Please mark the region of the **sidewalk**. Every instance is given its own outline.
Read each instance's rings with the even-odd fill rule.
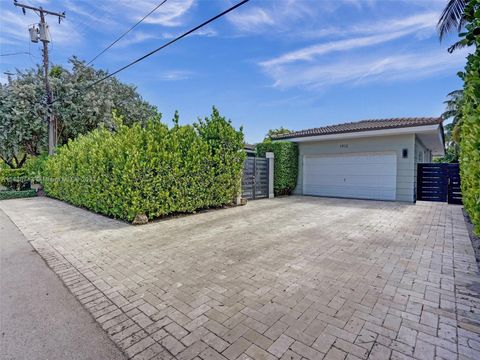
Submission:
[[[19,359],[40,359],[59,360],[90,359],[94,360],[125,359],[125,357],[88,313],[64,286],[59,278],[47,266],[42,259],[28,243],[23,235],[1,209],[0,211],[0,331],[1,335],[0,358],[8,360]]]

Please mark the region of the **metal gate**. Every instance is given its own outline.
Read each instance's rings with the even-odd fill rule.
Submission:
[[[462,198],[460,185],[459,164],[431,163],[424,163],[422,164],[418,164],[417,181],[417,200],[421,200],[442,202],[446,202],[454,204],[462,204]]]
[[[242,197],[251,200],[262,198],[267,198],[269,195],[269,159],[265,158],[248,157],[244,163],[244,167],[242,183]]]

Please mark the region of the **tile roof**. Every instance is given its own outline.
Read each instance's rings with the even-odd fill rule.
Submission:
[[[303,137],[336,134],[358,132],[378,130],[430,125],[441,124],[444,120],[440,117],[420,117],[418,118],[402,118],[380,119],[365,120],[361,121],[327,126],[310,129],[295,131],[288,133],[275,135],[271,137],[276,140]]]

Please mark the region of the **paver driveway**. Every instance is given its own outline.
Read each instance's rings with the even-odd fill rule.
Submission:
[[[305,359],[409,358],[480,359],[480,325],[479,276],[460,207],[438,203],[409,204],[300,197],[253,201],[246,206],[215,211],[134,227],[46,198],[3,201],[0,206],[32,242],[32,244],[119,346],[134,359],[199,359]]]

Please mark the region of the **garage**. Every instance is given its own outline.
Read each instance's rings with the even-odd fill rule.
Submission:
[[[297,181],[293,193],[300,195],[366,199],[411,202],[416,202],[417,167],[419,163],[432,162],[432,157],[444,155],[444,136],[442,123],[443,119],[434,117],[411,118],[373,119],[288,132],[272,136],[273,141],[289,141],[297,144],[298,152],[298,164]]]
[[[392,152],[390,153],[373,153],[347,154],[323,156],[305,156],[303,160],[303,181],[304,195],[309,195],[335,197],[341,197],[365,199],[392,200],[396,200],[396,154]]]

